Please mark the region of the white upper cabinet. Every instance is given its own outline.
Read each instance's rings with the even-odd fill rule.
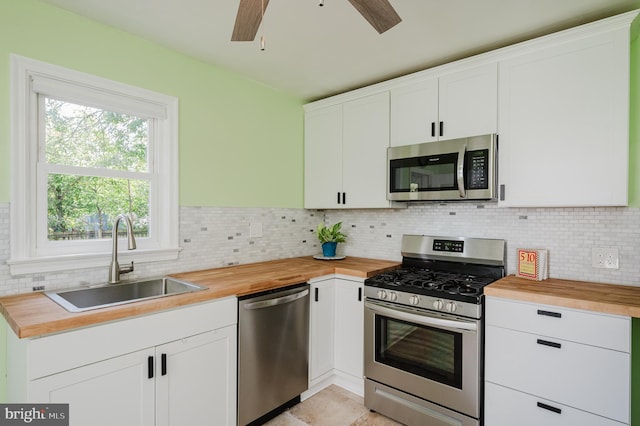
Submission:
[[[391,133],[390,146],[398,146],[437,141],[438,109],[438,78],[431,78],[391,90],[391,120],[390,129]]]
[[[391,146],[398,146],[495,133],[497,128],[497,63],[490,63],[445,74],[438,77],[432,77],[391,90]]]
[[[342,105],[339,104],[308,112],[305,115],[305,208],[320,208],[337,207],[338,195],[342,188]]]
[[[308,111],[305,115],[305,208],[382,208],[392,206],[386,198],[386,154],[389,143],[389,92],[383,92],[342,103]]]
[[[569,32],[549,39],[545,38],[531,42],[524,46],[520,55],[499,63],[499,164],[500,204],[504,206],[627,206],[628,182],[629,74],[630,34],[628,21],[625,26],[616,25],[613,29],[600,26],[588,32],[582,27],[576,34]]]

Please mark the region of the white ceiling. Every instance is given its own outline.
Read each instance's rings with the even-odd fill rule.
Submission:
[[[378,34],[347,0],[325,0],[325,7],[318,7],[318,0],[271,0],[255,42],[230,42],[239,0],[42,0],[48,3],[137,35],[220,67],[236,72],[307,101],[317,99],[517,42],[640,7],[640,0],[390,0],[403,21],[382,35]],[[260,51],[257,41],[262,33],[267,41],[266,51]]]

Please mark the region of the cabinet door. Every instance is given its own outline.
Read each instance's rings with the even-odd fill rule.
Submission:
[[[504,186],[504,198],[500,204],[506,206],[618,206],[627,204],[628,169],[629,47],[628,28],[584,37],[568,42],[558,42],[499,63],[499,130],[500,136],[499,183]]]
[[[438,140],[438,78],[432,78],[390,90],[390,146],[399,146],[431,142]]]
[[[441,76],[439,80],[439,121],[442,127],[442,134],[438,133],[441,140],[451,139],[497,133],[497,113],[498,85],[497,62],[478,67]]]
[[[231,426],[236,424],[236,326],[233,325],[156,347],[156,386],[157,426],[182,425],[208,425],[213,426],[226,425]]]
[[[70,426],[111,426],[115,425],[128,426],[151,426],[155,425],[154,378],[149,378],[149,356],[153,359],[154,353],[153,349],[148,349],[110,359],[31,381],[29,400],[39,402],[70,403]]]
[[[364,310],[363,293],[363,284],[348,280],[336,279],[335,286],[335,368],[356,378],[361,379],[363,375]]]
[[[305,183],[304,202],[305,208],[336,208],[341,206],[338,202],[338,193],[342,193],[342,105],[336,105],[305,113]]]
[[[349,102],[343,103],[343,148],[342,152],[343,170],[343,191],[346,196],[344,207],[351,208],[379,208],[389,207],[390,203],[387,199],[387,149],[389,145],[389,96],[388,91]]]
[[[311,382],[323,375],[332,371],[334,362],[334,280],[330,279],[311,284],[310,329],[310,366],[309,373]]]
[[[623,426],[624,424],[599,416],[551,401],[540,398],[491,383],[485,383],[485,425],[490,426],[588,426]]]

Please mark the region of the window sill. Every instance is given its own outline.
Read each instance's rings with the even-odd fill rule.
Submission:
[[[98,253],[94,254],[71,255],[18,259],[10,259],[6,261],[11,275],[18,275],[64,271],[100,267],[108,268],[111,260],[111,253]],[[133,261],[136,263],[141,263],[176,260],[181,249],[177,247],[175,248],[140,250],[128,253],[129,252],[118,253],[118,259],[121,264],[129,263]]]

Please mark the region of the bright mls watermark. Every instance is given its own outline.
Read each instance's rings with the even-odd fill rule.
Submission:
[[[45,426],[69,426],[69,404],[0,404],[0,426],[28,425]]]

